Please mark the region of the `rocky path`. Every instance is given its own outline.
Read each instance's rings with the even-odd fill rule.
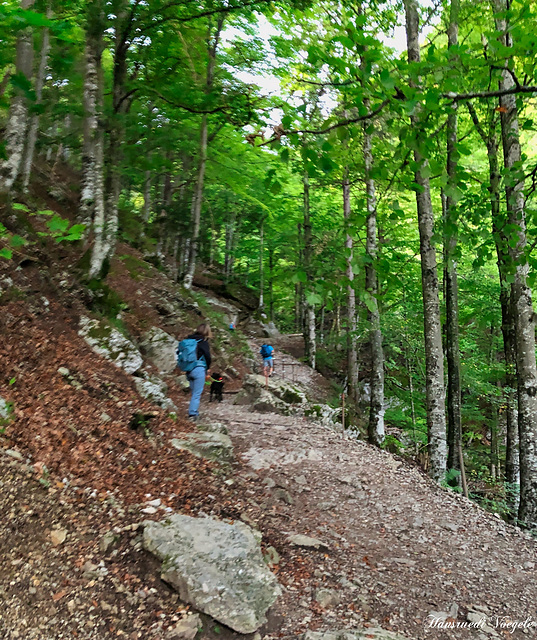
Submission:
[[[248,407],[233,406],[230,398],[220,405],[209,405],[208,416],[228,427],[238,458],[237,482],[248,484],[250,497],[241,517],[259,528],[281,557],[277,573],[286,590],[274,609],[281,622],[266,630],[265,638],[294,638],[307,629],[349,629],[376,624],[414,638],[512,637],[505,626],[509,622],[537,621],[537,586],[535,579],[537,544],[532,538],[459,496],[436,486],[416,468],[362,442],[299,417],[254,413]],[[294,546],[288,536],[302,533],[323,543],[318,549]],[[474,622],[478,628],[447,629],[429,625],[431,615],[453,624]],[[537,626],[516,630],[513,637],[536,634]]]

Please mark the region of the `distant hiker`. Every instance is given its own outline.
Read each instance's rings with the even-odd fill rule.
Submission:
[[[268,386],[268,378],[272,375],[274,367],[273,354],[274,356],[274,349],[271,345],[263,344],[260,350],[260,354],[263,359],[263,371],[265,378],[266,386]]]
[[[223,398],[223,390],[224,384],[222,375],[218,373],[212,373],[209,379],[211,383],[210,390],[210,397],[209,401],[212,402],[213,396],[218,402],[222,402]]]
[[[179,368],[186,373],[190,385],[191,397],[189,408],[189,418],[195,422],[199,416],[199,408],[201,397],[211,362],[210,350],[208,341],[212,336],[211,330],[208,323],[202,323],[197,327],[196,332],[190,335],[179,343],[177,350],[177,363]]]
[[[234,331],[236,327],[235,322],[231,322],[229,326],[229,329],[232,331]]]

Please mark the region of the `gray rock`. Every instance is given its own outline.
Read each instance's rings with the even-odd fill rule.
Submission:
[[[163,561],[162,568],[162,579],[171,584],[179,593],[181,599],[240,633],[253,633],[266,621],[265,614],[281,593],[277,580],[264,563],[258,540],[250,527],[240,522],[230,524],[211,518],[195,518],[174,513],[167,521],[146,523],[143,538],[144,547]]]
[[[132,374],[139,370],[143,364],[142,356],[134,344],[126,338],[116,329],[104,323],[97,320],[82,316],[80,319],[80,328],[78,333],[94,351],[128,373]]]
[[[205,432],[221,433],[227,435],[228,435],[228,430],[226,426],[222,423],[211,423],[207,424],[196,424],[198,430]]]
[[[326,608],[330,608],[339,604],[341,598],[339,592],[333,589],[319,589],[315,591],[314,597],[321,607]]]
[[[168,411],[176,412],[177,408],[173,401],[167,397],[167,385],[161,380],[144,372],[142,378],[138,377],[134,378],[135,385],[140,396],[159,406]]]
[[[198,632],[202,627],[202,623],[199,614],[193,614],[184,618],[176,624],[173,628],[169,629],[166,636],[166,640],[194,640]]]
[[[294,534],[287,537],[287,542],[294,546],[297,546],[307,548],[313,548],[319,550],[329,550],[329,545],[318,539],[301,534]]]
[[[149,331],[144,334],[140,342],[140,349],[154,365],[158,368],[161,373],[172,373],[177,368],[176,351],[178,342],[175,338],[158,327],[152,327]]]
[[[9,407],[6,401],[0,395],[0,420],[8,420],[10,417],[11,412]]]
[[[112,546],[116,545],[119,541],[119,535],[118,535],[111,531],[106,532],[100,540],[99,546],[101,553],[105,554]]]
[[[14,459],[19,460],[23,460],[23,456],[19,451],[12,449],[7,449],[4,451],[5,455],[6,455]]]
[[[307,631],[301,638],[301,640],[407,640],[404,636],[379,628],[370,627],[362,630],[346,630],[323,632],[319,632]]]
[[[188,392],[190,389],[190,385],[187,378],[186,374],[181,374],[183,375],[178,376],[177,380],[182,390],[183,391]]]
[[[171,441],[172,446],[179,450],[186,450],[199,457],[220,462],[230,462],[233,458],[233,446],[230,438],[226,434],[215,432],[198,432],[198,433],[185,434],[183,439],[176,438]]]
[[[279,331],[273,321],[270,321],[266,323],[261,323],[262,330],[265,335],[265,337],[271,337],[271,338],[280,336],[281,335]]]

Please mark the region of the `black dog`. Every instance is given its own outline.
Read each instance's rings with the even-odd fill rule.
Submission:
[[[213,395],[220,403],[223,399],[223,388],[224,386],[223,377],[218,373],[211,374],[210,401],[211,403],[213,400]]]

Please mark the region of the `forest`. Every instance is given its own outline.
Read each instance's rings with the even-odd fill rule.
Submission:
[[[533,150],[537,132],[537,5],[530,0],[179,0],[4,0],[0,5],[0,260],[16,260],[31,239],[13,216],[39,219],[43,235],[76,248],[86,282],[95,287],[104,282],[118,243],[128,243],[166,270],[188,291],[205,272],[248,288],[256,298],[259,318],[274,322],[283,333],[303,333],[306,362],[331,376],[346,395],[371,443],[406,451],[426,467],[431,477],[460,491],[476,490],[508,519],[528,528],[537,527],[537,373],[532,289],[535,279],[537,154]],[[32,189],[33,179],[47,168],[61,176],[67,167],[78,176],[79,202],[76,220],[51,214]]]

